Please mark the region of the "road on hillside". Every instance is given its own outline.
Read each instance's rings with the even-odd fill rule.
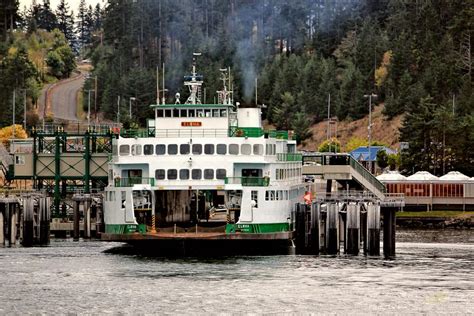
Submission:
[[[50,89],[48,93],[50,94],[51,99],[50,110],[55,118],[63,119],[68,120],[78,120],[76,115],[77,111],[77,93],[83,86],[85,78],[85,74],[81,72],[80,74],[72,78],[66,79],[59,82]]]

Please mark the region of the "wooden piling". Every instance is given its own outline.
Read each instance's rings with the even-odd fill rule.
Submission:
[[[384,258],[391,258],[395,257],[395,233],[396,227],[395,216],[396,208],[387,207],[382,208],[383,216],[383,223],[384,225],[383,229],[384,231],[383,242]]]
[[[371,203],[367,205],[367,254],[370,256],[380,256],[380,205]]]
[[[0,209],[0,247],[4,246],[5,242],[4,227],[4,215],[2,211]]]
[[[339,224],[339,210],[336,203],[331,203],[327,202],[327,209],[326,232],[326,250],[327,254],[337,254],[339,250],[339,236],[338,232]]]
[[[73,228],[73,239],[74,241],[78,241],[80,236],[80,231],[79,222],[80,218],[79,207],[80,202],[76,200],[74,203]]]
[[[306,204],[299,203],[295,205],[296,216],[295,229],[296,238],[295,236],[295,254],[304,254],[306,250]]]
[[[46,197],[42,197],[41,199],[40,197],[40,225],[39,244],[41,245],[45,245],[49,244],[50,238],[50,198]]]
[[[85,201],[84,199],[83,206],[84,214],[83,223],[84,235],[83,233],[84,238],[90,238],[91,236],[91,219],[90,200],[86,199]]]
[[[23,232],[22,245],[25,247],[29,247],[33,246],[34,240],[34,201],[32,197],[28,197],[24,199],[23,210]]]
[[[347,210],[346,217],[346,230],[345,253],[347,254],[354,255],[358,255],[360,242],[359,239],[360,217],[360,205],[355,203],[348,203],[346,210]]]
[[[16,203],[9,203],[10,215],[10,224],[11,224],[9,232],[10,232],[10,240],[9,244],[10,246],[14,246],[16,244],[17,230],[17,220]]]
[[[320,204],[315,202],[311,204],[311,224],[310,233],[309,252],[312,254],[319,254],[320,248]]]
[[[359,232],[360,240],[360,247],[362,247],[364,255],[365,254],[367,253],[367,204],[365,203],[360,202],[359,204],[360,210],[360,234]]]

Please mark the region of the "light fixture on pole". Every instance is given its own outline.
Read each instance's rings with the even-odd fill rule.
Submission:
[[[369,100],[369,113],[368,132],[368,168],[371,173],[372,171],[372,163],[370,159],[371,140],[372,120],[372,113],[371,115],[372,109],[372,98],[377,98],[377,95],[373,93],[369,94],[371,95],[364,95],[364,98],[368,98]]]
[[[134,101],[137,99],[134,97],[130,97],[129,100],[129,117],[131,120],[132,116],[132,101]]]

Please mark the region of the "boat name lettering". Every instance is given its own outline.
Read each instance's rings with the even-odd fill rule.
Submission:
[[[202,122],[181,122],[181,126],[202,126]]]

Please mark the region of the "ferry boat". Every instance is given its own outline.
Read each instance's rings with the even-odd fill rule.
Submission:
[[[143,250],[160,254],[176,253],[194,255],[198,254],[277,253],[291,252],[294,247],[294,204],[302,202],[306,189],[302,176],[302,159],[291,131],[264,130],[261,117],[262,107],[234,105],[230,79],[230,70],[221,69],[223,89],[217,92],[218,100],[216,104],[201,103],[203,76],[196,72],[196,61],[194,57],[191,75],[184,77],[184,85],[189,88],[189,97],[182,103],[178,92],[174,103],[150,105],[154,110],[155,118],[148,120],[148,129],[143,133],[120,133],[113,142],[113,152],[109,168],[109,185],[105,188],[104,209],[105,233],[101,234],[103,240],[127,242]]]

